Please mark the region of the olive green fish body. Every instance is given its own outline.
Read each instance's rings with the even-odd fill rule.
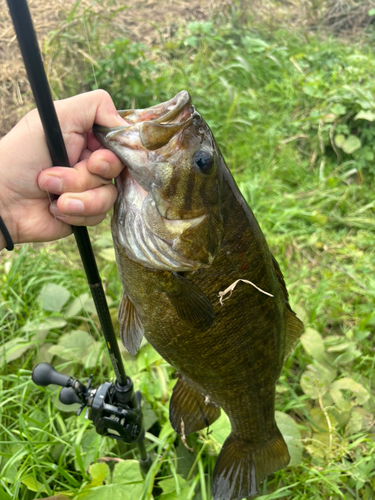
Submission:
[[[284,356],[300,333],[301,324],[289,307],[283,278],[254,216],[239,191],[206,124],[191,106],[188,94],[183,92],[164,105],[137,112],[134,121],[142,141],[129,146],[129,136],[136,137],[136,131],[130,133],[132,121],[125,131],[126,145],[113,144],[101,128],[96,133],[104,144],[118,154],[129,169],[117,180],[119,195],[112,220],[112,230],[117,262],[124,289],[124,295],[119,311],[122,339],[129,352],[135,354],[144,335],[162,357],[178,371],[179,377],[174,389],[170,405],[170,419],[175,430],[183,435],[205,428],[220,416],[220,406],[229,416],[232,431],[224,444],[215,467],[213,485],[214,500],[237,500],[257,494],[260,482],[269,474],[289,463],[288,450],[274,420],[275,384],[280,374]],[[219,294],[232,285],[232,289],[220,301]],[[141,169],[141,161],[145,162],[147,171]],[[134,187],[133,176],[140,186]]]

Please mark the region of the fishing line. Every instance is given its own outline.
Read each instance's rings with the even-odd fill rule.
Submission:
[[[99,88],[96,74],[94,62],[95,60],[92,54],[91,46],[88,29],[87,25],[87,21],[85,13],[83,13],[83,15],[82,20],[84,29],[85,37],[88,53],[90,57],[89,60],[90,62],[95,83],[95,87],[96,91]],[[90,335],[93,337],[90,331]],[[110,182],[114,183],[113,180]],[[81,300],[81,304],[82,306],[82,302]]]
[[[91,47],[88,36],[88,32],[87,28],[85,15],[83,15],[83,22],[85,33],[88,50],[90,57],[90,61],[95,82],[95,88],[98,89],[98,85],[95,71],[93,61],[94,60],[92,56],[91,49]]]

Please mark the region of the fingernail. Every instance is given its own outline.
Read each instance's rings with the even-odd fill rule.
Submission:
[[[53,202],[52,202],[49,208],[50,213],[57,218],[62,219],[66,218],[66,215],[62,214],[58,208],[57,207],[57,202],[55,201]]]
[[[62,183],[61,179],[55,176],[50,175],[46,175],[41,182],[41,189],[56,194],[60,194],[62,191]]]
[[[65,211],[69,212],[72,214],[78,214],[83,212],[84,210],[84,206],[83,202],[77,199],[74,199],[70,198],[72,199],[67,199],[64,204],[64,207]]]
[[[106,161],[102,160],[99,160],[95,163],[94,163],[90,170],[93,174],[100,175],[102,176],[107,174],[109,172],[110,168],[110,164]]]

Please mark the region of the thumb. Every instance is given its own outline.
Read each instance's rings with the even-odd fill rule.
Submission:
[[[108,92],[101,90],[95,90],[95,91],[84,93],[70,98],[55,102],[56,111],[58,116],[63,133],[77,133],[82,134],[91,130],[94,123],[108,127],[115,127],[126,123],[118,114],[115,106]]]

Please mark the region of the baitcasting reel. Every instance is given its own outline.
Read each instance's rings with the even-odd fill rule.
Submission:
[[[46,386],[53,384],[63,387],[60,392],[59,399],[62,403],[67,405],[79,403],[82,405],[77,412],[78,417],[86,406],[86,418],[93,422],[97,432],[101,435],[108,436],[129,443],[140,443],[144,437],[143,423],[141,409],[141,396],[139,391],[134,393],[132,380],[127,376],[126,385],[122,386],[116,381],[115,383],[105,382],[97,388],[91,388],[92,375],[90,376],[86,387],[79,381],[56,371],[53,366],[47,363],[41,363],[33,369],[32,379],[35,384],[41,386]]]

